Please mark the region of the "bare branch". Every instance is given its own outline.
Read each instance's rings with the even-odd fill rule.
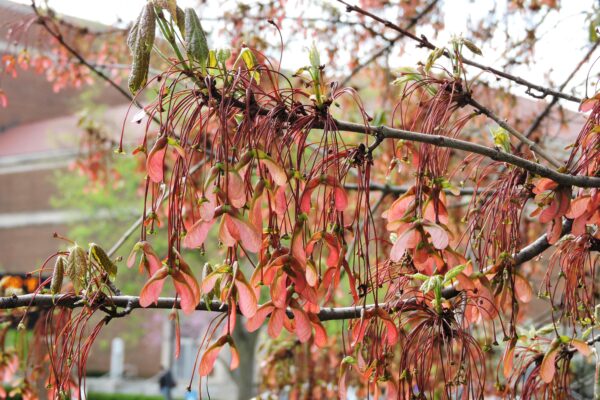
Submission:
[[[507,79],[527,88],[527,93],[533,97],[538,98],[543,98],[549,95],[578,103],[582,101],[580,98],[530,82],[524,79],[505,72],[476,62],[465,58],[461,58],[462,63],[491,73],[497,76]],[[395,30],[412,39],[418,43],[419,47],[423,47],[432,50],[438,47],[429,41],[425,36],[418,36],[399,26],[388,20],[384,19],[361,8],[350,4],[343,0],[336,0],[340,3],[345,4],[347,12],[357,12],[381,23],[391,29]],[[450,58],[450,53],[446,52],[442,53],[445,57]],[[531,91],[535,91],[541,94],[536,94]]]
[[[467,102],[474,107],[480,112],[497,123],[500,126],[517,139],[528,146],[533,152],[552,164],[555,168],[560,168],[563,164],[557,160],[548,153],[536,143],[534,142],[517,130],[503,120],[492,111],[471,97],[469,96]]]
[[[71,294],[60,295],[32,294],[18,296],[0,297],[0,309],[12,309],[22,307],[47,307],[58,306],[70,308],[82,307],[86,304],[84,297]],[[363,309],[368,310],[374,308],[374,304],[364,306],[334,307],[322,308],[318,315],[321,321],[354,319],[360,317]],[[513,256],[513,261],[516,267],[538,256],[550,247],[545,234],[523,248]],[[142,308],[139,303],[139,296],[119,296],[105,297],[98,306],[125,308],[129,314],[130,310]],[[228,305],[214,300],[208,304],[202,300],[195,309],[199,311],[210,311],[223,313],[228,311]],[[172,297],[160,297],[158,301],[146,308],[153,309],[165,309],[180,308],[179,300]],[[443,298],[450,299],[458,296],[461,292],[454,287],[448,287],[442,291]],[[564,220],[561,237],[571,231],[572,221]],[[288,310],[288,316],[293,317],[292,311]],[[377,306],[385,308],[387,304],[380,304]]]
[[[559,99],[558,97],[553,97],[552,99],[546,106],[542,111],[536,118],[525,134],[526,138],[530,138],[531,136],[536,130],[540,125],[543,120],[548,116],[552,108],[558,103]],[[588,51],[583,58],[572,71],[559,88],[561,92],[573,78],[580,69],[590,58],[600,44],[600,39],[594,43],[594,44]],[[521,145],[517,146],[517,151],[520,149]]]
[[[363,62],[356,66],[351,72],[340,84],[340,86],[346,86],[349,82],[356,74],[376,60],[383,55],[390,52],[396,42],[405,36],[404,32],[399,34],[390,40],[388,44],[373,54],[367,59]],[[433,0],[417,15],[411,19],[410,23],[404,28],[407,32],[411,29],[424,17],[432,10],[439,1],[440,0]]]
[[[85,306],[85,298],[81,296],[75,296],[72,294],[58,295],[40,294],[28,294],[26,295],[7,297],[0,297],[0,309],[12,309],[22,307],[48,307],[57,306],[69,308],[79,308]],[[321,308],[321,310],[317,315],[321,321],[340,320],[359,318],[363,309],[368,310],[374,308],[374,304],[363,306],[339,307],[331,307]],[[131,296],[123,295],[119,296],[107,297],[99,303],[95,304],[99,307],[104,306],[109,307],[114,306],[126,309],[130,311],[136,309],[142,308],[139,302],[139,296]],[[179,300],[172,297],[160,297],[157,302],[145,308],[150,309],[181,309]],[[196,308],[197,311],[209,311],[223,313],[228,311],[228,304],[215,301],[208,303],[201,301]],[[288,316],[293,317],[291,310],[288,310]],[[379,307],[385,307],[385,304],[379,304]]]
[[[367,189],[371,191],[377,191],[382,192],[388,194],[393,194],[398,195],[406,193],[411,187],[405,186],[401,186],[384,184],[372,182],[367,187],[363,187],[358,184],[352,183],[348,183],[344,185],[344,188],[348,190],[363,190]],[[461,188],[458,190],[460,191],[459,196],[468,196],[473,195],[477,193],[476,189],[471,187]],[[454,192],[448,189],[444,191],[449,194]]]
[[[594,187],[600,187],[600,178],[577,175],[573,175],[562,173],[539,164],[503,151],[497,148],[493,148],[461,140],[438,135],[433,135],[392,128],[383,125],[375,127],[367,127],[361,124],[343,121],[336,121],[337,128],[342,131],[347,131],[366,134],[371,134],[386,139],[400,139],[431,144],[437,146],[457,149],[485,156],[493,160],[508,163],[524,169],[536,175],[548,178],[561,185],[593,188]]]

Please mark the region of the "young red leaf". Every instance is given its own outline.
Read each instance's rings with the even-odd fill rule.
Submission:
[[[231,354],[230,369],[231,370],[238,368],[240,361],[239,353],[237,348],[233,340],[230,340],[229,342]]]
[[[531,286],[529,282],[519,274],[515,274],[514,290],[517,297],[522,303],[529,303],[533,296],[533,291]]]
[[[448,212],[444,203],[440,200],[437,201],[437,212],[436,214],[435,203],[433,200],[429,200],[426,205],[424,211],[423,215],[425,219],[433,223],[438,223],[438,222],[442,224],[447,225],[449,221],[449,217]]]
[[[348,198],[346,192],[343,187],[339,186],[341,185],[336,185],[333,192],[334,194],[334,202],[336,210],[341,212],[345,211],[348,206]]]
[[[384,324],[386,328],[385,332],[388,344],[388,345],[393,346],[397,342],[398,338],[398,330],[396,324],[387,312],[381,308],[377,308],[377,316],[381,319]]]
[[[305,248],[303,242],[303,222],[297,222],[294,229],[292,236],[291,245],[291,251],[293,256],[302,266],[306,265],[306,255]]]
[[[382,214],[382,217],[387,219],[389,224],[393,222],[397,221],[403,218],[406,214],[411,205],[414,204],[415,197],[414,194],[408,194],[412,192],[410,191],[404,195],[395,200],[392,204],[389,209]],[[390,230],[394,230],[389,228],[388,228]]]
[[[581,196],[571,201],[569,209],[565,216],[568,218],[573,219],[577,218],[584,214],[587,210],[590,203],[591,197],[589,196]]]
[[[233,218],[228,214],[224,214],[221,220],[219,230],[219,238],[223,245],[227,247],[233,247],[237,242],[236,238],[233,235],[230,228],[234,226],[230,221]]]
[[[126,262],[127,267],[130,268],[135,264],[135,261],[137,257],[137,255],[142,246],[140,242],[139,242],[135,244],[127,259]]]
[[[272,283],[270,287],[270,292],[272,301],[276,308],[285,308],[287,305],[287,288],[286,284],[287,276],[282,273],[278,273],[274,278]]]
[[[306,264],[306,271],[305,275],[306,281],[309,285],[313,287],[317,286],[318,282],[318,273],[316,267],[312,261],[308,260]]]
[[[194,275],[192,270],[179,253],[175,251],[179,263],[178,267],[178,271],[173,276],[178,278],[176,279],[182,278],[188,288],[191,292],[190,294],[186,293],[186,295],[189,295],[189,299],[185,299],[185,309],[184,304],[183,294],[181,300],[182,308],[185,312],[187,311],[188,313],[192,312],[200,301],[201,295],[200,291],[200,287],[197,280]],[[186,290],[184,287],[182,290]],[[177,283],[175,286],[177,287]]]
[[[411,249],[417,246],[421,240],[421,235],[419,231],[413,227],[411,227],[399,235],[391,250],[390,255],[390,259],[395,262],[398,262],[404,255],[407,249]]]
[[[327,267],[339,266],[340,258],[340,253],[341,251],[339,242],[336,237],[332,234],[327,232],[316,232],[306,246],[306,254],[312,254],[314,246],[319,240],[324,240],[327,246],[329,251],[328,256],[326,263]]]
[[[181,335],[180,322],[178,313],[176,309],[173,309],[169,314],[169,320],[174,321],[175,329],[175,358],[178,359],[180,355],[181,345]]]
[[[273,211],[274,209],[275,214],[280,215],[278,216],[284,215],[287,210],[287,202],[285,193],[286,187],[284,186],[279,186],[276,191],[275,193],[274,200],[274,206]]]
[[[534,195],[535,194],[540,194],[546,191],[555,189],[559,186],[558,185],[557,183],[548,178],[538,178],[540,179],[534,180],[534,184],[535,186],[533,190]]]
[[[213,368],[218,355],[226,341],[223,339],[226,337],[222,337],[208,348],[203,355],[199,367],[199,372],[200,376],[205,376],[209,375]]]
[[[311,203],[311,196],[313,191],[316,186],[311,187],[309,182],[306,186],[300,200],[300,211],[304,213],[308,213],[310,211]]]
[[[195,295],[194,291],[186,279],[181,271],[177,270],[172,274],[173,280],[174,285],[177,293],[180,299],[181,308],[185,314],[191,314],[195,309],[198,302]]]
[[[214,217],[216,208],[217,208],[217,203],[215,191],[216,186],[216,182],[213,178],[206,186],[204,191],[204,195],[200,203],[199,208],[199,212],[200,218],[204,221],[212,221]]]
[[[516,340],[508,344],[505,350],[503,358],[503,373],[505,378],[509,379],[513,372],[514,356]]]
[[[262,200],[263,196],[261,195],[257,196],[255,195],[250,206],[248,218],[250,222],[255,228],[257,231],[262,232],[263,228],[263,219],[262,204]]]
[[[211,273],[202,281],[201,286],[201,292],[206,295],[210,293],[213,289],[218,279],[221,277],[222,273],[218,271],[215,271]]]
[[[241,242],[242,246],[248,251],[255,253],[259,252],[262,244],[262,234],[253,225],[236,217],[232,217],[225,215],[223,217],[228,217],[226,221],[228,230],[232,237],[237,241]]]
[[[280,308],[274,308],[269,320],[267,332],[271,338],[276,338],[279,336],[284,325],[284,322],[287,321],[287,316],[285,310]]]
[[[317,346],[322,348],[327,345],[327,335],[326,331],[318,317],[314,314],[309,314],[309,318],[314,329],[315,330],[314,341]]]
[[[148,265],[150,275],[152,275],[162,267],[162,263],[160,259],[153,249],[149,242],[143,241],[141,242],[137,243],[141,245],[141,248],[144,254],[145,259]]]
[[[573,339],[570,344],[581,353],[584,357],[589,357],[592,353],[592,349],[588,343],[584,341],[577,339]]]
[[[270,158],[264,158],[259,161],[268,169],[268,170],[273,180],[277,186],[285,186],[287,183],[287,176],[284,169],[277,164]]]

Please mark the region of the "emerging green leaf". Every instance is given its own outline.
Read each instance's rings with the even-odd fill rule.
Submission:
[[[208,61],[209,51],[206,37],[201,25],[201,23],[195,11],[191,8],[185,8],[185,36],[188,56],[191,59],[198,62],[201,66],[201,67],[204,74]]]

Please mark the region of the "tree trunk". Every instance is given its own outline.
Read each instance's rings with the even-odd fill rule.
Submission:
[[[237,400],[247,400],[257,395],[254,379],[256,360],[256,345],[258,340],[259,330],[254,332],[247,332],[239,320],[233,335],[240,357],[240,364],[238,368],[230,374],[236,383],[238,390]]]

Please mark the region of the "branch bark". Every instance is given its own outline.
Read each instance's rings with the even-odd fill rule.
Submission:
[[[71,294],[60,295],[38,294],[26,294],[26,295],[7,297],[0,297],[0,309],[12,309],[22,307],[48,307],[57,306],[69,308],[79,308],[84,306],[85,302],[85,298],[81,296],[75,296]],[[323,307],[317,315],[321,321],[340,320],[359,318],[363,309],[368,310],[375,307],[374,303],[366,306],[336,307]],[[109,307],[114,306],[131,310],[143,308],[139,302],[139,296],[134,296],[123,295],[108,297],[95,305]],[[172,297],[160,297],[156,303],[145,308],[150,309],[181,309],[179,300]],[[228,312],[228,305],[217,301],[213,301],[209,303],[202,301],[196,307],[196,311],[210,311],[224,313]],[[293,317],[291,310],[288,310],[288,316]],[[379,307],[385,307],[385,304],[379,304]]]
[[[457,149],[485,156],[493,160],[504,162],[517,166],[539,176],[548,178],[561,185],[582,187],[589,188],[600,187],[600,178],[577,175],[573,175],[562,173],[539,164],[503,151],[497,148],[493,148],[461,140],[438,135],[433,135],[392,128],[383,125],[374,127],[368,127],[360,124],[343,121],[336,121],[337,128],[342,131],[346,131],[374,135],[378,138],[383,139],[400,139],[431,144],[437,146]]]
[[[393,194],[397,195],[406,193],[411,187],[405,186],[401,186],[384,184],[372,182],[367,187],[363,187],[357,184],[353,183],[348,183],[344,185],[344,188],[348,190],[360,190],[367,189],[371,191],[377,191],[388,194]],[[472,187],[468,187],[464,188],[459,188],[460,196],[469,196],[473,195],[477,193],[476,189]],[[453,192],[450,190],[443,190],[450,195]]]
[[[0,297],[0,309],[12,309],[20,307],[29,307],[33,306],[44,307],[58,306],[71,308],[84,307],[83,297],[70,294],[56,296],[43,294],[28,294],[19,296],[5,297]],[[374,308],[375,303],[363,306],[337,307],[322,308],[318,315],[321,321],[354,319],[360,317],[362,312]],[[545,234],[544,234],[514,255],[513,259],[516,266],[520,265],[538,256],[550,247]],[[138,296],[123,296],[105,297],[98,306],[115,306],[130,311],[141,308]],[[158,301],[146,308],[155,309],[165,309],[180,308],[179,300],[172,297],[160,297]],[[201,301],[195,309],[200,311],[228,312],[228,304],[215,301],[208,303]],[[454,287],[447,287],[442,292],[443,298],[450,299],[458,296],[461,292]],[[562,236],[571,231],[572,221],[564,220],[562,231]],[[383,303],[377,306],[385,308],[387,304]],[[288,316],[293,317],[292,311],[288,310]]]

